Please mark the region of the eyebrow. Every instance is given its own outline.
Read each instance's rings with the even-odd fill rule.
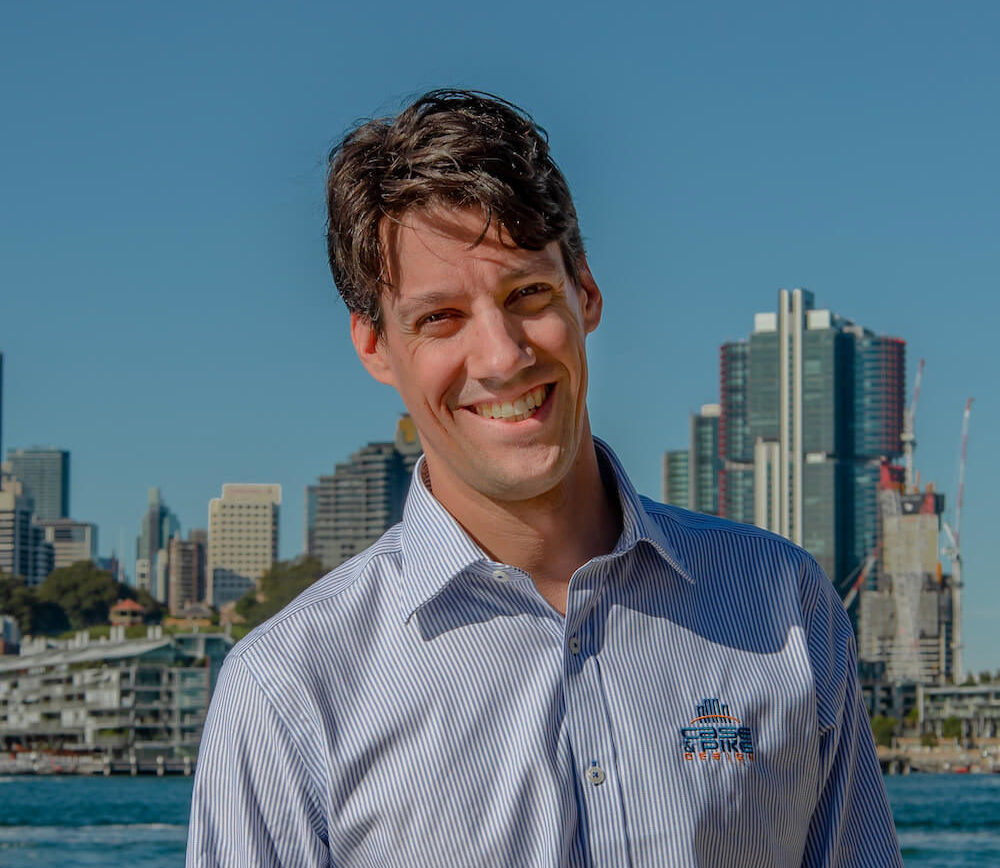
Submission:
[[[401,303],[398,308],[399,315],[406,320],[416,312],[450,303],[463,293],[460,289],[450,290],[437,290],[432,289],[420,293]],[[504,283],[514,283],[529,277],[538,279],[553,280],[556,269],[542,266],[536,264],[512,269],[501,276]]]
[[[398,312],[406,320],[416,312],[453,301],[459,293],[453,291],[431,290],[409,299],[399,305]]]

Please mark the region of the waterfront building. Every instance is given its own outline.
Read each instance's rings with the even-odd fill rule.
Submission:
[[[213,678],[233,640],[220,634],[163,635],[160,627],[149,627],[144,639],[125,640],[125,626],[112,627],[108,640],[94,641],[83,631],[73,640],[52,647],[52,641],[32,642],[26,636],[19,656],[0,657],[0,750],[53,750],[79,754],[100,754],[116,760],[133,756],[140,762],[196,756],[201,732],[213,684]]]
[[[957,686],[943,686],[921,685],[917,687],[917,706],[920,710],[919,722],[923,732],[931,732],[942,738],[944,724],[950,718],[956,718],[961,725],[960,741],[992,739],[1000,739],[1000,683]]]
[[[35,518],[42,520],[64,518],[70,515],[70,452],[60,449],[35,447],[8,451],[7,459],[12,475],[23,483],[25,492],[33,499]]]
[[[198,529],[189,530],[188,540],[182,540],[179,535],[171,539],[169,547],[169,575],[167,600],[170,614],[176,615],[189,606],[200,603],[205,599],[206,589],[206,565],[207,531]]]
[[[320,477],[311,496],[307,489],[306,500],[314,499],[314,522],[311,528],[307,528],[308,554],[318,559],[326,569],[331,569],[366,548],[402,518],[402,512],[414,466],[422,451],[416,428],[408,415],[403,415],[397,424],[394,440],[390,442],[372,442],[353,454],[347,462],[337,464],[332,475]]]
[[[261,576],[270,569],[278,555],[279,509],[281,498],[281,486],[276,484],[241,484],[225,483],[222,488],[222,497],[210,500],[206,573],[208,602],[218,608],[236,600],[255,587]]]
[[[161,602],[166,601],[166,582],[160,580],[166,573],[166,564],[160,565],[161,552],[165,551],[170,539],[180,531],[180,523],[177,517],[162,500],[159,487],[150,487],[147,493],[147,508],[140,522],[139,534],[136,543],[136,587],[145,590]]]
[[[97,554],[97,525],[90,523],[77,521],[67,518],[40,520],[36,518],[34,523],[43,530],[46,541],[52,545],[54,553],[54,568],[63,568],[81,561],[95,561]]]

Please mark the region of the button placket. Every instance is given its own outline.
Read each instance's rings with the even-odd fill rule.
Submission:
[[[620,792],[621,784],[615,770],[615,738],[607,708],[607,699],[601,676],[600,656],[594,649],[594,619],[601,617],[599,590],[591,587],[570,594],[566,615],[566,631],[564,635],[564,691],[567,729],[571,746],[579,764],[576,768],[576,777],[588,829],[590,854],[594,864],[629,864],[627,830]]]

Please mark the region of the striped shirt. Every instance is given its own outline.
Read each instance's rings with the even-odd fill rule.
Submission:
[[[637,495],[613,453],[599,442],[598,450],[617,478],[624,526],[615,550],[580,567],[570,579],[565,617],[546,603],[524,571],[491,560],[422,485],[418,464],[402,520],[369,549],[337,568],[235,646],[224,664],[203,734],[193,798],[186,866],[366,866],[539,866],[740,866],[895,866],[902,865],[868,722],[860,699],[851,625],[831,585],[811,556],[786,540],[755,528],[654,503]]]

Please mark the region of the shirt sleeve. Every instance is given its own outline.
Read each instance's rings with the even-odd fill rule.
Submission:
[[[301,756],[280,716],[242,659],[230,655],[220,673],[203,732],[194,781],[186,858],[186,868],[269,868],[316,868],[330,864],[318,803]]]
[[[858,681],[855,643],[852,625],[833,587],[817,563],[810,557],[803,569],[802,597],[809,655],[814,674],[819,725],[819,780],[816,806],[808,830],[802,864],[804,868],[850,868],[866,866],[902,866],[898,842],[869,723]]]

